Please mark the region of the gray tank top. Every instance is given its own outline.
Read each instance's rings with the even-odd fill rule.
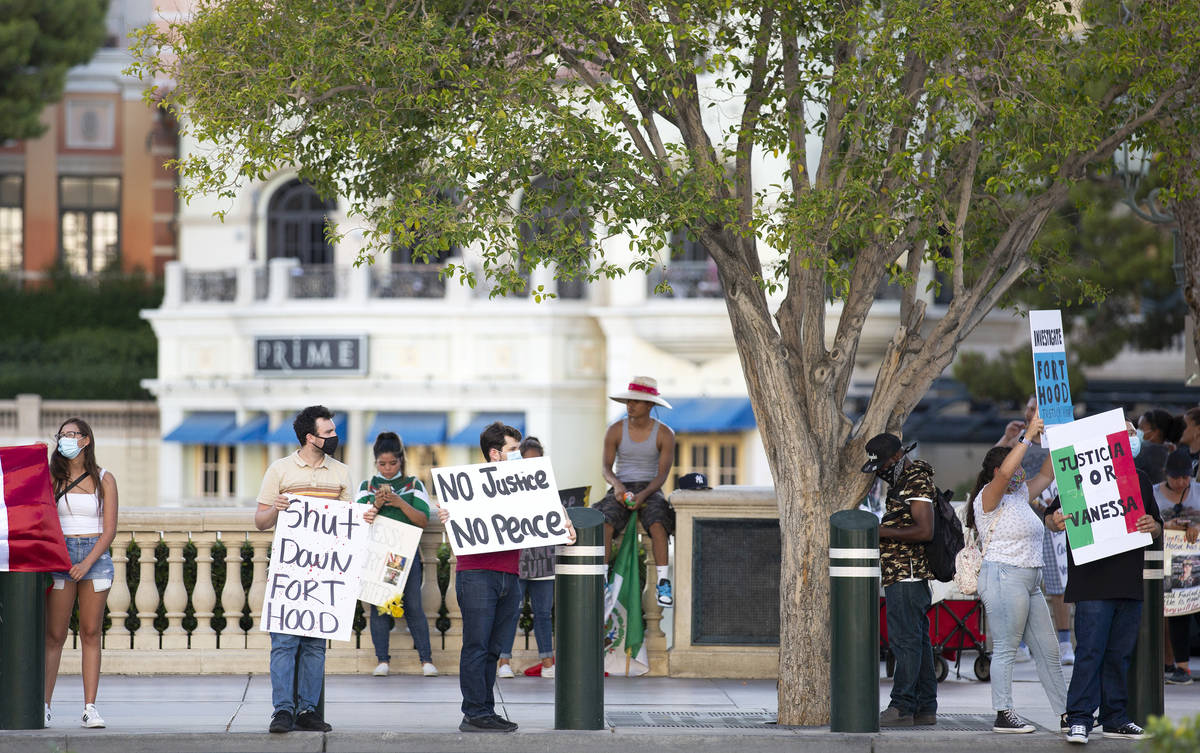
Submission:
[[[654,479],[658,472],[659,453],[656,442],[660,423],[653,418],[653,428],[648,438],[642,442],[634,442],[629,435],[628,417],[622,420],[622,436],[616,452],[615,465],[615,474],[622,483],[648,482]]]

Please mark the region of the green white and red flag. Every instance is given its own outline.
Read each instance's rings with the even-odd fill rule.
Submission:
[[[634,512],[627,523],[613,565],[612,574],[606,590],[606,612],[604,630],[604,670],[611,676],[637,676],[647,674],[650,668],[644,638],[640,569],[638,560],[637,513]]]
[[[1068,543],[1076,564],[1084,564],[1130,550],[1142,548],[1152,543],[1152,536],[1137,531],[1136,522],[1145,512],[1123,412],[1117,409],[1064,424],[1046,427],[1054,472],[1066,525]]]
[[[47,447],[43,444],[0,448],[0,571],[17,572],[39,572],[68,571],[71,566],[54,499],[49,472]]]

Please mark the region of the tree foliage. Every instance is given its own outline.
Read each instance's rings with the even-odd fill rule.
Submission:
[[[175,81],[162,104],[179,112],[202,147],[177,163],[189,191],[235,195],[239,183],[294,166],[323,193],[344,195],[381,247],[393,238],[425,254],[450,244],[478,249],[482,268],[454,267],[469,282],[485,275],[500,294],[523,286],[522,268],[553,264],[559,276],[607,277],[662,265],[668,234],[681,230],[699,241],[716,263],[737,347],[778,494],[783,537],[779,717],[783,724],[823,724],[828,715],[827,522],[830,500],[860,500],[870,480],[860,472],[866,439],[885,428],[895,431],[970,333],[1022,276],[1054,283],[1062,269],[1038,263],[1049,250],[1033,242],[1072,186],[1134,131],[1156,120],[1173,96],[1194,96],[1200,69],[1200,0],[1170,2],[935,0],[359,0],[334,4],[313,0],[202,0],[190,21],[143,33],[138,72]],[[885,279],[904,287],[895,334],[877,365],[873,397],[856,422],[843,411],[864,323]],[[917,272],[935,265],[949,303],[930,318]],[[547,222],[560,201],[591,213],[590,241],[580,242],[580,221]],[[523,246],[519,228],[539,222],[549,229]],[[451,187],[460,201],[438,200]],[[548,190],[527,191],[539,177]]]
[[[109,4],[108,0],[3,0],[0,4],[0,143],[10,139],[27,139],[39,136],[46,130],[40,119],[43,108],[61,97],[66,75],[70,68],[88,62],[106,38],[105,18]]]

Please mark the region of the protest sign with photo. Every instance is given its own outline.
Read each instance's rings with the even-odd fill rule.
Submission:
[[[370,536],[370,526],[361,519],[366,506],[338,500],[288,495],[291,502],[289,509],[279,512],[272,548],[260,627],[264,631],[338,640],[350,640],[355,606],[360,588],[360,579]]]
[[[549,457],[516,460],[432,469],[435,491],[440,505],[450,513],[445,532],[456,556],[568,543],[566,514],[558,493]]]
[[[1200,541],[1188,544],[1184,531],[1168,530],[1164,532],[1164,560],[1165,576],[1164,613],[1166,617],[1182,616],[1200,611]]]
[[[419,556],[418,549],[422,532],[421,528],[378,515],[370,526],[370,539],[365,556],[359,598],[371,604],[382,606],[395,596],[402,593],[413,564],[413,558]]]
[[[1123,413],[1118,409],[1056,426],[1046,426],[1053,467],[1066,523],[1067,538],[1075,563],[1083,564],[1149,545],[1152,539],[1149,534],[1137,532],[1136,521],[1145,513]]]
[[[1029,311],[1029,318],[1035,381],[1035,391],[1040,416],[1048,427],[1073,422],[1074,415],[1067,370],[1065,342],[1060,311],[1056,310]],[[1042,445],[1047,448],[1048,437],[1043,436]]]

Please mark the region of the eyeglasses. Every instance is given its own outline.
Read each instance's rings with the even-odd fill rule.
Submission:
[[[76,431],[67,431],[65,432],[61,432],[55,435],[56,440],[64,438],[83,438],[87,436],[85,433]]]

